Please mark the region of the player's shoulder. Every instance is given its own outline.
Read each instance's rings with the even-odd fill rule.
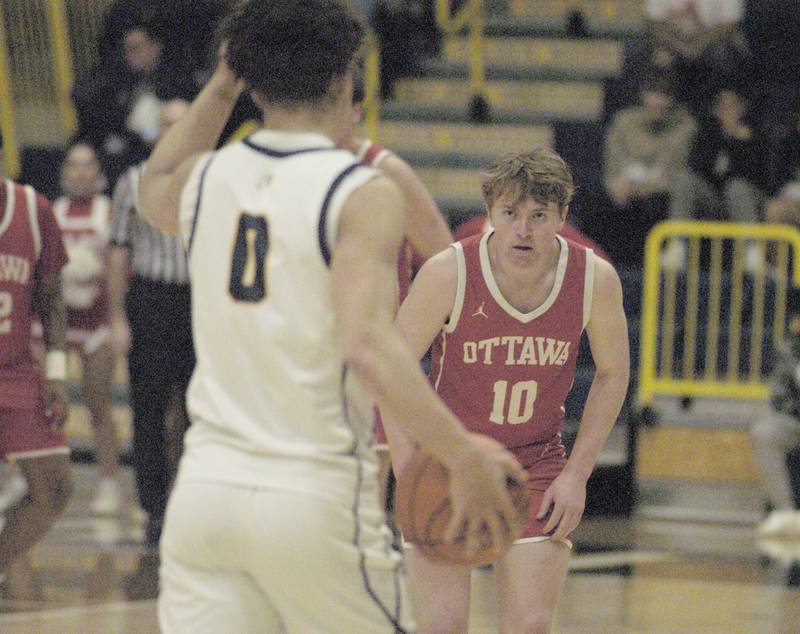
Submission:
[[[24,201],[25,206],[29,205],[32,200],[39,215],[50,212],[52,203],[48,197],[39,191],[32,185],[15,181],[9,181],[14,190],[14,194],[17,204]]]
[[[461,246],[457,244],[453,244],[430,258],[424,263],[417,274],[415,280],[426,281],[434,285],[438,285],[442,288],[449,288],[457,283],[458,275],[458,259],[459,255],[457,251]]]

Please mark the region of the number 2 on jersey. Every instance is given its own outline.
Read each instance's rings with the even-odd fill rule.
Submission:
[[[489,418],[493,423],[501,425],[507,422],[512,425],[521,424],[529,421],[533,416],[538,387],[537,382],[533,380],[516,382],[512,387],[509,400],[507,399],[508,387],[508,380],[497,380],[493,387],[494,397],[492,411]]]
[[[0,292],[0,334],[6,334],[10,332],[11,328],[11,321],[10,316],[12,312],[13,305],[11,292]]]
[[[269,235],[267,219],[262,216],[256,216],[242,213],[240,218],[233,252],[229,291],[233,298],[240,301],[253,302],[258,302],[266,298],[266,258],[269,245]]]

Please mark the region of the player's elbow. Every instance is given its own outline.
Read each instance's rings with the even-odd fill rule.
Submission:
[[[352,370],[368,385],[377,390],[384,382],[380,379],[384,374],[383,370],[386,365],[383,361],[385,356],[384,347],[380,333],[380,329],[365,322],[350,330],[342,339],[342,353],[345,364]]]
[[[177,207],[177,200],[165,193],[159,183],[145,174],[140,182],[138,194],[138,213],[150,224],[163,233],[173,235],[178,234]]]

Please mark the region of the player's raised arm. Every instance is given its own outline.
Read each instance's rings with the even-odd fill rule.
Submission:
[[[624,313],[620,280],[612,265],[597,257],[590,315],[587,330],[596,371],[583,412],[577,437],[564,470],[552,484],[546,493],[539,513],[542,518],[552,505],[552,512],[545,528],[545,532],[555,529],[551,539],[562,539],[578,525],[585,506],[585,486],[605,442],[618,416],[627,392],[629,381],[629,347],[626,317]]]
[[[408,163],[398,156],[390,152],[380,164],[381,171],[392,178],[402,191],[406,202],[406,211],[405,234],[415,252],[419,254],[424,262],[446,248],[453,240],[450,230],[435,201],[421,180]]]
[[[225,45],[220,50],[218,66],[185,115],[170,128],[157,144],[149,159],[139,184],[139,213],[149,222],[165,233],[176,234],[178,230],[178,211],[181,194],[199,154],[214,148],[233,110],[243,86],[241,80],[230,70],[225,59]]]
[[[357,189],[346,202],[339,222],[338,239],[332,263],[333,291],[339,333],[345,360],[375,396],[382,412],[393,419],[401,430],[444,463],[450,470],[454,512],[447,536],[451,541],[465,522],[469,528],[467,540],[473,550],[477,548],[477,532],[484,521],[499,538],[504,525],[513,525],[514,509],[505,487],[506,474],[521,482],[526,478],[524,472],[511,456],[502,452],[488,453],[477,443],[434,392],[421,370],[418,361],[403,340],[394,324],[394,285],[396,254],[403,236],[403,200],[399,189],[388,179],[378,178]]]

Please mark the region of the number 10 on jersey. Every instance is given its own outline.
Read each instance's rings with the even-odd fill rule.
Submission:
[[[494,397],[492,410],[489,418],[491,422],[500,425],[507,423],[514,425],[528,422],[533,416],[538,387],[537,382],[533,380],[516,382],[512,385],[509,396],[508,381],[504,380],[497,380],[493,386]]]

